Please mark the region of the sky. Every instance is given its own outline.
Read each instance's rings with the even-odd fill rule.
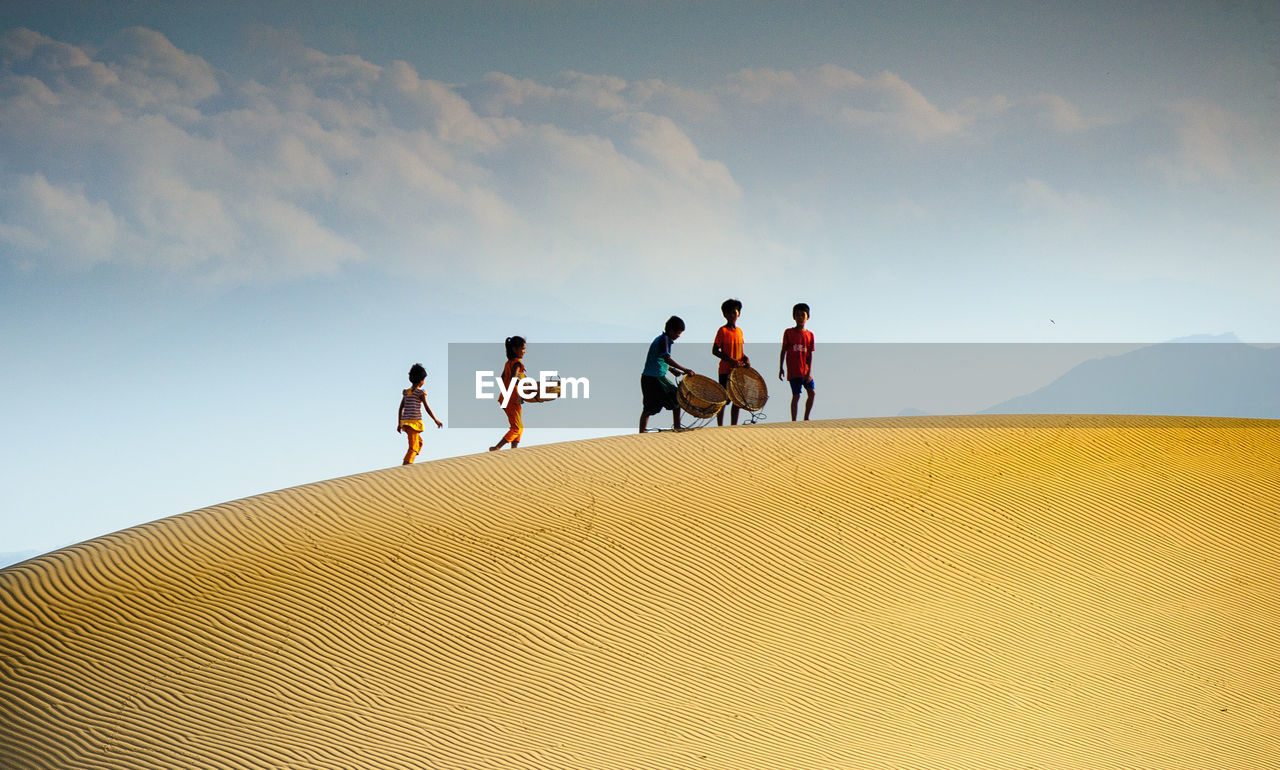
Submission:
[[[672,313],[689,324],[673,355],[706,371],[722,299],[741,298],[747,342],[778,340],[796,301],[813,307],[809,327],[822,342],[1006,342],[1141,343],[1209,333],[1256,343],[1280,341],[1280,12],[1274,2],[887,3],[817,2],[341,2],[41,2],[0,6],[0,553],[45,551],[166,516],[272,490],[396,465],[404,449],[392,418],[410,363],[424,363],[431,407],[446,416],[448,345],[492,342],[498,368],[506,335],[527,336],[531,362],[540,343],[648,343]],[[427,432],[421,461],[485,451],[493,431],[448,428]],[[527,434],[525,446],[621,432],[547,429]],[[814,417],[849,415],[833,382]]]

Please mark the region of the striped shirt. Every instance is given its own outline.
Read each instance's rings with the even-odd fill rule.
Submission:
[[[421,389],[405,389],[403,393],[399,411],[399,419],[402,421],[414,421],[422,419],[421,405],[425,397],[425,392]]]

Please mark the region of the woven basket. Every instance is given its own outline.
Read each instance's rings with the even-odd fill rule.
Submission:
[[[757,412],[763,408],[768,398],[768,393],[766,381],[754,368],[747,366],[734,368],[730,373],[727,385],[727,393],[730,400],[737,406],[750,412]]]
[[[682,379],[677,389],[677,401],[683,410],[698,418],[708,418],[716,415],[728,399],[724,389],[715,381],[701,375],[689,374]]]

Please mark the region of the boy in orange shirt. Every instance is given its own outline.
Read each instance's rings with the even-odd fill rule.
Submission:
[[[801,388],[808,390],[804,414],[804,420],[808,421],[814,401],[815,389],[811,371],[814,346],[814,335],[804,327],[809,317],[809,306],[805,303],[797,303],[793,309],[793,318],[796,323],[795,327],[784,330],[779,362],[779,379],[784,379],[783,365],[785,361],[788,381],[793,394],[790,408],[791,420],[796,421]]]
[[[712,354],[720,360],[718,371],[720,385],[727,386],[730,372],[736,367],[749,366],[749,359],[744,353],[744,340],[742,331],[737,325],[737,320],[740,316],[742,308],[742,301],[731,298],[722,303],[722,313],[727,323],[718,329],[713,343]],[[736,404],[731,407],[731,425],[737,425],[740,409]],[[724,411],[723,407],[717,414],[717,426],[723,426]]]
[[[403,390],[397,418],[397,432],[406,433],[408,441],[408,449],[403,460],[403,465],[412,464],[422,447],[421,433],[425,429],[421,413],[424,408],[427,414],[436,424],[439,429],[443,424],[435,417],[426,400],[426,395],[422,388],[427,375],[423,366],[419,363],[415,363],[408,372],[412,388]]]

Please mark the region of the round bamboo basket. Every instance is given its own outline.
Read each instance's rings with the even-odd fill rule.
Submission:
[[[677,401],[682,409],[697,418],[708,418],[716,415],[729,398],[723,389],[716,381],[701,375],[689,374],[681,380],[676,393]]]
[[[737,406],[750,412],[757,412],[763,408],[768,398],[767,384],[763,377],[753,368],[748,366],[734,368],[730,373],[726,389],[729,399]]]

